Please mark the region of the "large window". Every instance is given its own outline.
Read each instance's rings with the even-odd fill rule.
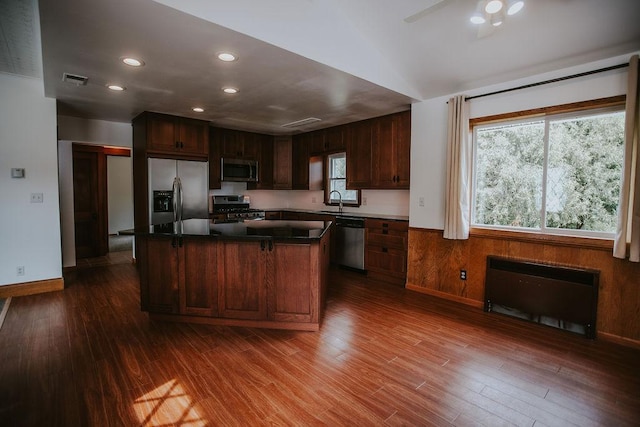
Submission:
[[[341,196],[343,205],[359,205],[359,190],[346,190],[346,155],[345,151],[340,153],[332,154],[327,156],[327,195],[326,199],[328,204],[338,204]]]
[[[552,233],[602,237],[612,237],[616,228],[623,159],[624,129],[624,112],[618,107],[485,124],[477,124],[473,129],[474,155],[474,191],[472,225],[499,228],[514,228]]]

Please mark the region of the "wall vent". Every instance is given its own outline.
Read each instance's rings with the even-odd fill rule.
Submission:
[[[82,86],[87,85],[88,77],[67,73],[63,73],[63,78],[61,79],[65,82],[70,83],[80,86]]]
[[[312,117],[310,117],[304,119],[292,122],[282,125],[282,127],[287,128],[292,128],[304,126],[310,124],[321,121],[321,119]]]

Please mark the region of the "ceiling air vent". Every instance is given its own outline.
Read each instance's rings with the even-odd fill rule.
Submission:
[[[87,85],[88,77],[67,73],[63,73],[63,78],[61,79],[65,82],[70,83],[80,86],[82,86]]]
[[[321,119],[312,117],[311,117],[292,122],[282,125],[282,127],[287,128],[292,128],[299,127],[314,123],[322,120]]]

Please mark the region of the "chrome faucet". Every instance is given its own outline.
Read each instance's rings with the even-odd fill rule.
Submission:
[[[342,214],[343,212],[343,205],[342,196],[340,192],[336,190],[332,190],[329,194],[329,199],[331,199],[331,194],[333,193],[337,193],[339,196],[339,213]]]

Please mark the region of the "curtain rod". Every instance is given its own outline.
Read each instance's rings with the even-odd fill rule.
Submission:
[[[507,89],[487,93],[468,97],[465,97],[465,102],[473,99],[499,94],[538,86],[562,81],[586,76],[598,73],[609,71],[626,67],[628,67],[629,63],[625,63],[616,65],[594,70],[558,78],[547,80],[540,82],[529,84]]]

